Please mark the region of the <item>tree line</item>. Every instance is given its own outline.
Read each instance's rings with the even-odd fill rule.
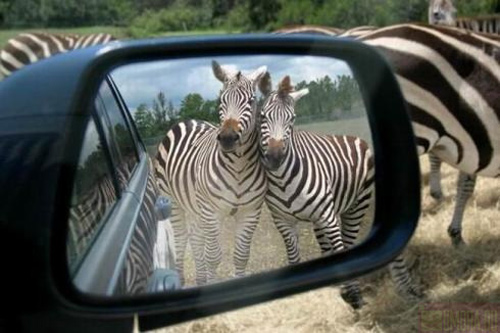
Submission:
[[[346,28],[363,25],[371,25],[382,26],[401,22],[426,21],[428,0],[296,0],[292,1],[280,0],[88,0],[84,1],[74,0],[0,0],[0,27],[7,28],[70,27],[100,25],[110,25],[127,27],[128,34],[133,37],[143,37],[170,31],[216,29],[225,29],[229,31],[267,31],[288,25],[301,24],[315,24]],[[500,11],[500,0],[454,0],[455,4],[459,11],[459,16],[467,16],[497,12]]]
[[[315,121],[347,119],[364,116],[364,110],[361,95],[356,81],[353,77],[346,75],[338,75],[334,81],[328,76],[309,82],[303,81],[296,85],[297,90],[308,88],[310,93],[298,101],[296,106],[297,124]],[[165,135],[169,128],[178,122],[190,119],[203,120],[215,124],[219,124],[218,105],[218,100],[204,99],[199,93],[190,93],[185,96],[178,107],[174,106],[171,100],[167,100],[165,93],[159,92],[151,104],[140,104],[134,114],[135,123],[142,137],[147,138],[157,137]],[[262,98],[259,103],[263,102]]]

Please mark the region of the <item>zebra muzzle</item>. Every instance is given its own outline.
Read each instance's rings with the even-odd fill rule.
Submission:
[[[276,170],[279,168],[283,161],[285,156],[284,149],[280,147],[273,147],[268,149],[268,150],[264,155],[264,164],[267,169],[274,171],[272,170]]]
[[[223,151],[231,151],[236,149],[237,144],[239,141],[239,136],[236,132],[232,131],[220,131],[222,132],[217,135],[217,139],[219,142],[220,146]]]

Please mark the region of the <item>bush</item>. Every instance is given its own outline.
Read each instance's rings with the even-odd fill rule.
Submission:
[[[210,27],[211,20],[210,13],[202,9],[198,9],[193,7],[172,7],[158,11],[147,11],[135,19],[133,21],[129,28],[129,34],[133,37],[138,38],[152,36],[160,34],[164,32],[173,31],[182,31],[206,29]]]
[[[243,5],[239,5],[230,10],[224,18],[217,19],[215,23],[217,26],[229,30],[247,31],[251,28],[251,23],[249,19],[248,10],[248,5],[244,4]]]

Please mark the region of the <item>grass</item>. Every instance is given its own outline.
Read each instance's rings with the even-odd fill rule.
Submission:
[[[465,211],[463,236],[467,243],[466,247],[458,249],[452,247],[446,231],[453,212],[457,172],[448,166],[443,166],[443,190],[446,198],[437,204],[430,196],[428,184],[429,165],[426,157],[421,157],[422,175],[422,212],[417,231],[410,243],[407,251],[411,258],[416,259],[412,268],[414,278],[420,282],[428,297],[421,303],[500,303],[500,225],[500,179],[479,178],[474,196]],[[224,333],[233,332],[364,332],[415,332],[419,330],[419,314],[420,304],[406,301],[396,294],[388,274],[385,270],[362,279],[364,296],[368,304],[360,311],[353,311],[341,300],[337,288],[329,287],[219,315],[189,322],[158,331],[164,333],[193,332],[201,333],[206,332]],[[249,267],[251,273],[286,265],[284,247],[282,242],[266,210],[254,236]],[[219,272],[222,277],[229,278],[232,272],[231,255],[232,239],[234,224],[225,220],[223,235],[224,243],[224,259]],[[302,224],[300,228],[300,244],[304,258],[308,259],[320,255],[309,224]],[[320,131],[363,129],[357,121],[340,122],[336,124],[323,123],[316,126],[307,125],[307,129],[316,129]],[[188,261],[188,282],[193,283],[192,262]]]

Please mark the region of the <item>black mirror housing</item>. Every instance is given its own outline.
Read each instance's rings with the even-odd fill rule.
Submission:
[[[0,188],[4,189],[0,195],[0,253],[14,274],[2,277],[3,286],[9,286],[4,299],[12,304],[9,313],[15,316],[55,310],[70,322],[73,317],[90,320],[112,317],[115,321],[121,318],[129,324],[134,314],[139,314],[140,330],[148,330],[302,292],[352,279],[381,268],[401,253],[415,230],[420,211],[420,173],[413,132],[402,93],[389,65],[377,51],[367,45],[349,40],[327,37],[267,35],[239,35],[229,37],[175,38],[113,43],[72,52],[31,65],[0,83],[0,99],[3,105],[0,115],[0,156],[3,161],[0,167]],[[349,64],[359,84],[367,110],[375,148],[376,178],[376,212],[372,231],[367,240],[350,251],[244,278],[205,287],[173,291],[167,294],[154,294],[110,299],[82,294],[73,285],[68,272],[66,250],[68,207],[72,181],[75,175],[79,148],[74,142],[82,142],[90,102],[103,78],[113,68],[128,63],[159,59],[177,59],[204,56],[239,55],[262,55],[266,54],[313,55],[341,59]],[[30,161],[26,162],[14,145],[22,140],[27,146],[42,142]],[[169,215],[168,203],[160,202],[157,213],[163,216]],[[24,207],[26,195],[31,198],[32,209],[27,211]],[[48,189],[38,196],[30,195],[38,188]],[[19,300],[20,291],[29,299],[37,302]],[[24,164],[24,173],[16,172]],[[37,281],[33,284],[32,277],[37,275]]]

